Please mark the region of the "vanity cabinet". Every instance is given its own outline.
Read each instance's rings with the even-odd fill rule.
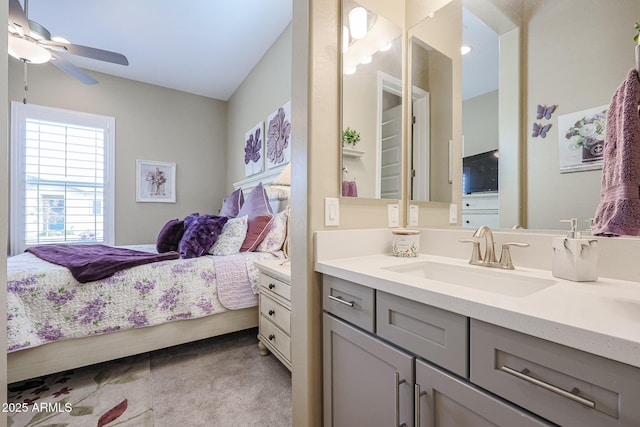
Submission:
[[[490,394],[468,382],[469,348],[469,318],[460,315],[330,276],[324,275],[323,280],[323,309],[324,426],[340,427],[363,426],[399,426],[464,427],[489,426],[520,427],[552,425]]]
[[[463,194],[462,199],[462,226],[475,228],[486,225],[492,228],[499,228],[500,224],[499,217],[499,195],[495,191],[488,193],[479,193]]]

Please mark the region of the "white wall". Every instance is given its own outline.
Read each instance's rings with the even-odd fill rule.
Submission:
[[[268,124],[266,119],[269,115],[291,99],[291,84],[292,32],[290,24],[245,79],[228,101],[227,110],[227,151],[225,164],[226,174],[225,187],[228,191],[233,190],[233,183],[243,180],[245,176],[244,153],[245,133],[260,121],[265,121],[265,136]],[[266,144],[266,136],[262,143]]]
[[[216,213],[226,192],[225,182],[226,160],[226,106],[225,102],[134,81],[91,72],[100,82],[96,85],[85,85],[68,76],[50,64],[28,66],[29,91],[27,97],[29,103],[112,116],[116,119],[116,162],[115,241],[118,245],[155,242],[158,232],[167,220],[185,216],[192,212]],[[177,203],[136,203],[135,198],[135,159],[176,162]],[[23,64],[9,57],[9,99],[19,101],[23,100]]]

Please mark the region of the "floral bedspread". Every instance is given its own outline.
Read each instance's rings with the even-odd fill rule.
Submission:
[[[216,297],[218,284],[213,256],[185,259],[169,260],[135,267],[119,272],[108,278],[88,283],[77,282],[67,268],[46,262],[29,253],[24,253],[7,259],[8,277],[8,352],[41,345],[49,342],[160,324],[174,320],[197,318],[227,311]],[[247,267],[247,272],[253,293],[258,294],[259,272],[254,265],[255,261],[282,257],[282,253],[247,252],[243,254]],[[127,246],[137,250],[154,251],[154,245]]]

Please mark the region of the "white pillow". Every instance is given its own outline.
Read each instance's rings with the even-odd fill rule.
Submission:
[[[235,254],[239,253],[241,247],[246,237],[248,226],[248,215],[243,215],[245,216],[234,218],[230,218],[224,226],[219,237],[209,251],[209,254],[217,256],[222,256]]]
[[[272,223],[270,230],[265,238],[256,249],[257,252],[273,252],[281,249],[286,237],[287,229],[287,211],[286,209],[276,214]]]

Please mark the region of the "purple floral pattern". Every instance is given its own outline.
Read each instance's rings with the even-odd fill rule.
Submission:
[[[280,107],[270,119],[268,123],[267,140],[267,159],[270,167],[282,164],[289,161],[290,145],[289,143],[291,130],[291,124],[288,118],[287,110],[290,110],[290,103],[287,103],[284,107]]]
[[[188,260],[177,259],[129,269],[103,280],[83,284],[76,282],[66,268],[45,262],[29,253],[24,253],[7,259],[8,269],[7,320],[8,348],[10,352],[51,342],[159,324],[178,319],[196,318],[226,311],[217,298],[218,279],[212,255]],[[259,272],[253,264],[257,260],[282,258],[281,252],[270,253],[253,252],[242,254],[246,262],[252,293],[258,293]],[[132,249],[153,251],[155,245],[141,245]]]
[[[245,166],[245,175],[249,176],[263,171],[263,162],[262,158],[263,146],[263,122],[261,122],[245,133],[245,144],[244,148],[245,154],[244,160]]]

